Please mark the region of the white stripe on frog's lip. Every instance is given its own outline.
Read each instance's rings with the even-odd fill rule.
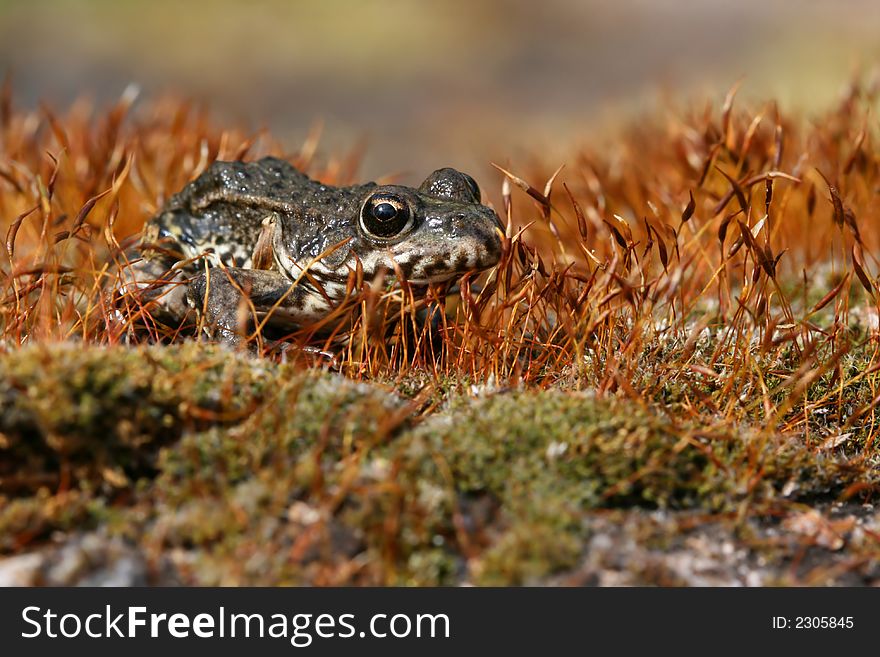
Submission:
[[[473,270],[466,270],[468,271],[456,272],[447,272],[429,277],[419,278],[411,278],[407,279],[407,282],[412,285],[419,286],[425,286],[430,284],[447,282],[462,276],[469,271]]]
[[[455,278],[455,275],[441,278],[421,279],[408,279],[407,283],[413,286],[420,287],[438,283],[443,283]]]
[[[360,257],[360,261],[361,267],[366,276],[370,277],[375,275],[378,269],[383,268],[388,268],[385,263],[389,261],[390,252],[383,250],[371,252],[365,256]],[[351,258],[348,262],[348,265],[353,271],[356,266],[357,258]]]

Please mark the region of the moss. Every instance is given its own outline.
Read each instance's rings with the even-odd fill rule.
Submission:
[[[553,222],[541,221],[514,196],[509,206],[511,226],[518,231],[495,271],[450,287],[434,286],[413,307],[385,281],[381,289],[365,285],[338,327],[307,327],[268,349],[265,360],[185,340],[195,324],[156,326],[134,295],[106,295],[119,272],[108,262],[120,236],[138,232],[159,188],[172,193],[202,169],[204,148],[259,157],[276,147],[251,144],[244,134],[188,118],[184,105],[144,106],[148,121],[119,123],[124,103],[108,119],[118,129],[95,141],[108,117],[81,114],[59,122],[69,144],[54,169],[44,155],[56,151],[59,128],[46,112],[14,112],[9,127],[16,171],[0,191],[8,222],[0,332],[0,552],[15,554],[90,527],[144,545],[156,562],[171,558],[183,582],[202,584],[496,584],[562,581],[599,553],[613,561],[629,547],[631,565],[642,562],[646,551],[676,550],[692,518],[712,515],[727,524],[706,540],[733,534],[755,518],[778,518],[805,502],[815,509],[836,496],[856,507],[880,486],[877,428],[877,309],[873,299],[876,202],[875,145],[866,139],[846,164],[840,160],[869,118],[867,86],[811,123],[774,115],[787,145],[779,150],[774,128],[747,111],[701,112],[673,121],[643,121],[600,150],[579,152],[566,176],[571,199],[553,205]],[[756,177],[741,218],[768,216],[766,225],[743,243],[732,214],[740,203],[723,171],[785,171],[802,181],[773,177],[773,196]],[[673,566],[646,563],[621,581],[660,584],[695,581]],[[874,525],[840,549],[841,563],[877,563]],[[826,173],[847,169],[844,197],[802,167],[806,160]],[[517,172],[540,190],[555,167],[537,159]],[[792,554],[758,526],[770,563],[781,569]],[[161,340],[167,347],[95,347],[118,342],[123,330],[130,344]],[[750,135],[747,142],[718,150],[724,135]],[[32,206],[38,209],[16,230],[8,221]],[[336,171],[306,172],[331,184],[341,182]],[[110,193],[89,210],[82,200],[108,188]],[[349,378],[307,370],[333,364]],[[140,144],[134,168],[124,167],[132,143]],[[17,140],[20,125],[39,126]],[[335,353],[311,357],[306,346]],[[47,344],[75,336],[81,344]],[[322,343],[325,328],[340,339]],[[397,322],[414,310],[418,322]],[[767,254],[785,255],[770,267]]]
[[[107,517],[107,512],[104,501],[85,492],[74,490],[52,495],[44,488],[39,493],[30,497],[7,499],[0,497],[0,553],[13,552],[44,540],[54,531],[60,531],[88,529],[96,526]]]
[[[235,427],[190,434],[174,445],[163,449],[158,464],[160,474],[148,500],[156,505],[156,534],[162,536],[164,546],[198,547],[207,564],[228,562],[234,568],[199,568],[195,576],[199,583],[311,583],[330,563],[343,561],[381,541],[364,537],[382,531],[382,504],[373,498],[385,498],[389,473],[371,457],[403,427],[409,415],[405,402],[380,386],[355,383],[336,375],[304,373],[278,378],[278,389],[244,422]]]
[[[477,400],[457,396],[445,409],[399,440],[407,483],[433,481],[437,491],[430,503],[408,503],[410,522],[429,528],[438,536],[446,536],[461,549],[461,541],[488,545],[472,568],[474,581],[482,584],[527,583],[575,564],[586,536],[583,514],[590,509],[611,504],[683,504],[695,494],[688,487],[706,461],[701,454],[679,453],[673,462],[662,461],[680,442],[668,422],[631,404],[599,401],[587,394],[547,391],[500,394]],[[491,513],[480,511],[474,501],[482,498],[497,509]],[[462,537],[451,514],[457,513],[469,536]]]
[[[670,421],[629,402],[601,401],[586,393],[568,393],[550,390],[497,395],[475,403],[459,397],[445,412],[432,418],[415,432],[415,440],[424,440],[447,461],[461,492],[488,491],[510,501],[555,497],[576,508],[588,508],[610,504],[644,504],[660,506],[687,506],[697,501],[696,488],[708,473],[706,454],[682,438],[681,431]]]
[[[63,479],[103,482],[111,487],[128,486],[128,479],[153,473],[158,447],[177,440],[186,428],[194,428],[209,422],[224,424],[242,419],[263,397],[267,374],[264,364],[217,348],[206,348],[191,344],[177,347],[103,350],[70,344],[38,345],[8,353],[0,357],[0,482],[5,490],[13,487],[27,490]]]
[[[714,427],[672,420],[663,412],[629,401],[561,390],[486,392],[474,400],[451,380],[434,403],[447,399],[441,409],[418,418],[422,402],[411,403],[383,385],[354,382],[341,376],[270,363],[205,345],[107,350],[59,346],[25,349],[4,357],[4,447],[15,495],[0,510],[0,549],[9,553],[46,539],[52,532],[104,526],[112,533],[149,546],[156,555],[175,553],[181,581],[200,584],[310,584],[343,583],[429,585],[468,582],[483,584],[529,584],[574,567],[583,556],[593,511],[610,507],[683,508],[735,511],[741,502],[774,501],[784,487],[802,496],[827,494],[859,479],[840,455],[809,452],[798,441],[723,424]]]
[[[573,568],[578,562],[583,552],[583,541],[573,533],[560,532],[545,524],[530,525],[523,523],[517,523],[509,530],[503,533],[492,547],[487,550],[476,567],[474,575],[475,582],[481,585],[497,586],[502,585],[536,585],[545,577],[558,571]]]

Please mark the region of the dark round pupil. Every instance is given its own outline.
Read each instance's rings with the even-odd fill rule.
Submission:
[[[398,211],[396,207],[390,203],[386,202],[382,202],[374,205],[372,212],[375,218],[381,221],[387,221],[393,219],[397,215]]]
[[[388,239],[398,235],[410,225],[411,215],[409,207],[405,202],[394,197],[390,198],[386,195],[378,196],[369,199],[362,209],[361,216],[361,226],[368,235],[380,239]]]

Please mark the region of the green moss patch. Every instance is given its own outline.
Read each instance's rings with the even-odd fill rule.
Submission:
[[[598,515],[608,509],[695,510],[717,514],[769,513],[783,501],[838,495],[849,486],[873,486],[875,477],[843,450],[812,450],[800,439],[714,421],[678,421],[657,408],[622,399],[554,389],[499,392],[474,398],[450,388],[441,407],[428,413],[387,386],[352,381],[340,375],[280,365],[215,347],[190,344],[179,347],[101,349],[62,345],[27,348],[2,357],[2,496],[0,500],[0,550],[9,555],[38,547],[51,538],[94,528],[139,545],[151,563],[171,564],[175,581],[196,584],[529,584],[575,569],[584,559]]]

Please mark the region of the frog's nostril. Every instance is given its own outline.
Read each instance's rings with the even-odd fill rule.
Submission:
[[[473,225],[473,218],[465,212],[455,213],[452,217],[452,224],[453,228],[461,230]]]

